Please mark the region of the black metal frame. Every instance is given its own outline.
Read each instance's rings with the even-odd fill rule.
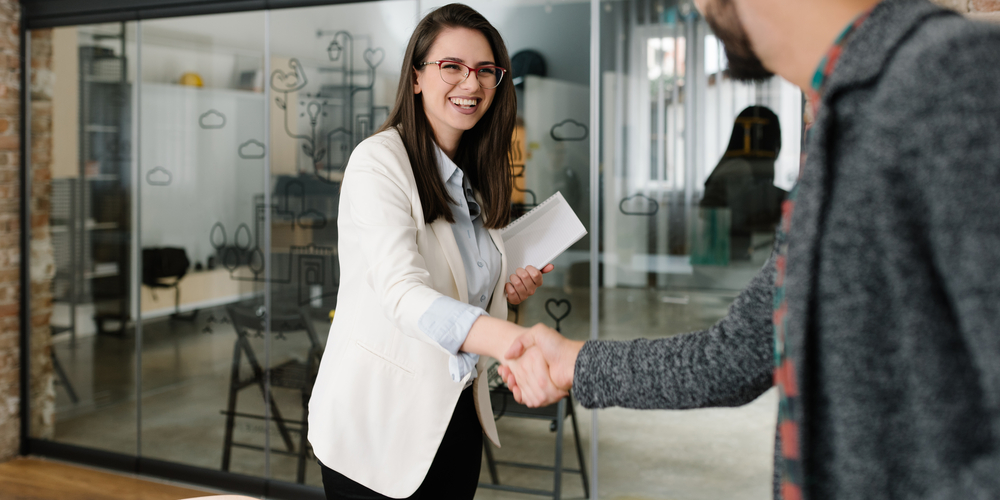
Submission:
[[[325,500],[325,495],[321,489],[281,481],[269,480],[257,477],[211,470],[193,466],[149,458],[136,457],[128,455],[38,439],[29,439],[27,443],[32,453],[69,462],[85,463],[89,465],[115,471],[139,474],[152,477],[183,482],[236,493],[285,500]]]
[[[21,63],[20,82],[20,167],[19,171],[20,189],[20,252],[21,256],[20,275],[20,307],[19,312],[20,346],[20,454],[25,455],[29,453],[30,397],[30,335],[31,331],[30,254],[31,228],[30,209],[31,192],[30,187],[31,176],[30,161],[30,145],[26,139],[30,124],[27,109],[30,82],[28,76],[30,68],[30,56],[27,45],[29,38],[27,34],[25,17],[22,13],[19,24],[20,59]]]
[[[100,2],[85,2],[77,0],[22,0],[22,18],[27,29],[46,28],[85,24],[130,21],[148,19],[227,13],[349,3],[357,3],[363,0],[107,0]]]

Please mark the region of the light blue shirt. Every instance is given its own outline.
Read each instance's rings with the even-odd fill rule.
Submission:
[[[446,188],[453,201],[449,205],[455,220],[451,227],[463,261],[467,283],[469,304],[444,296],[435,300],[418,321],[418,328],[453,355],[449,360],[449,370],[452,380],[459,381],[470,373],[476,377],[475,366],[479,359],[478,355],[459,351],[476,319],[484,314],[501,273],[501,256],[483,222],[481,207],[475,199],[474,192],[464,173],[440,148],[436,148],[439,169]]]

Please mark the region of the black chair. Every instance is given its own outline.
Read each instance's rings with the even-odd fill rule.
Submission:
[[[304,483],[306,460],[310,453],[307,437],[308,431],[308,404],[322,352],[320,342],[307,312],[301,310],[298,314],[272,315],[270,319],[270,330],[275,339],[284,339],[293,332],[306,332],[310,346],[304,360],[293,358],[266,368],[262,366],[250,341],[251,337],[263,338],[266,332],[263,308],[256,310],[239,306],[227,306],[227,311],[236,333],[233,356],[227,409],[221,412],[226,416],[225,438],[223,451],[222,470],[229,471],[233,447],[263,451],[265,447],[254,444],[235,442],[233,438],[236,417],[265,421],[265,415],[237,412],[237,397],[240,391],[252,386],[258,387],[265,401],[269,400],[270,420],[276,424],[285,449],[270,448],[272,453],[297,457],[297,483]],[[271,389],[281,388],[299,391],[301,398],[301,419],[286,419],[273,398],[266,398],[265,380],[269,378]],[[240,376],[243,355],[250,368],[249,376]],[[293,442],[292,433],[299,433],[298,446]]]
[[[556,433],[555,461],[553,466],[521,462],[496,460],[493,455],[491,444],[488,440],[484,442],[484,449],[491,478],[491,483],[480,483],[478,487],[535,495],[550,496],[555,500],[561,499],[562,487],[561,481],[563,471],[580,474],[585,497],[589,497],[589,481],[575,415],[572,393],[555,404],[539,408],[531,408],[517,402],[509,388],[505,385],[497,372],[498,362],[488,369],[491,403],[495,419],[506,417],[545,420],[550,422],[549,430]],[[498,465],[554,472],[554,482],[552,491],[500,484],[497,469]],[[563,437],[564,421],[569,416],[572,427],[579,468],[571,469],[563,467]],[[556,321],[556,330],[561,332],[560,323],[569,315],[571,308],[568,300],[548,299],[545,306],[547,313]],[[565,312],[552,309],[565,306]]]
[[[164,247],[161,248],[144,248],[142,252],[142,284],[151,287],[154,297],[156,288],[173,288],[175,292],[175,311],[170,317],[177,320],[192,321],[197,317],[198,309],[185,316],[180,314],[180,293],[179,284],[191,265],[184,248]]]
[[[531,408],[516,402],[511,391],[506,386],[502,385],[490,392],[492,408],[496,419],[505,417],[544,420],[551,422],[549,427],[556,435],[555,461],[553,466],[521,462],[496,460],[493,455],[492,444],[485,440],[484,447],[492,483],[479,483],[480,488],[493,489],[551,497],[555,500],[561,499],[562,487],[561,481],[563,472],[580,473],[585,497],[589,497],[589,480],[586,468],[571,394],[555,404],[540,408]],[[554,474],[553,487],[552,491],[500,484],[497,468],[498,465],[521,468],[550,471]],[[564,421],[568,416],[571,422],[579,469],[566,468],[563,464],[563,437]]]
[[[50,346],[50,355],[54,371],[57,377],[56,383],[64,388],[71,401],[74,405],[79,403],[79,399],[73,386],[59,360],[54,346]],[[50,325],[50,331],[52,336],[67,331],[71,331],[73,327]]]

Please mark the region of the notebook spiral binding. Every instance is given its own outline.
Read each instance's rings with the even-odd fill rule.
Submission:
[[[557,192],[531,210],[514,220],[505,227],[501,229],[501,233],[511,230],[526,219],[528,219],[531,215],[547,205],[557,199],[564,199],[559,190]]]

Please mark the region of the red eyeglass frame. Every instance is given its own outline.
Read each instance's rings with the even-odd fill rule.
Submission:
[[[482,69],[496,69],[501,71],[501,74],[496,86],[489,88],[493,89],[497,88],[502,81],[504,76],[508,70],[504,68],[494,65],[485,65],[474,68],[461,62],[446,59],[444,60],[429,61],[421,63],[421,67],[432,64],[438,65],[440,72],[441,68],[440,65],[444,63],[455,64],[466,67],[468,71],[462,81],[464,81],[472,73]],[[480,82],[480,87],[486,89],[486,86],[484,88]],[[461,80],[460,82],[453,85],[457,85],[461,83]],[[477,83],[479,83],[478,76],[477,78]]]

